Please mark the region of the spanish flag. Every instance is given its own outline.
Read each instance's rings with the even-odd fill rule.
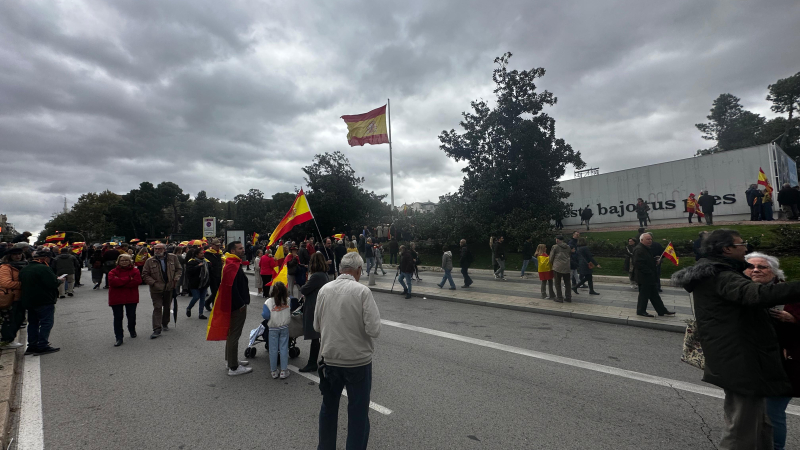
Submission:
[[[268,245],[272,246],[274,242],[290,231],[295,226],[303,223],[314,218],[309,206],[305,195],[302,189],[301,189],[290,209],[278,225],[275,230],[271,235]]]
[[[663,257],[669,260],[674,264],[677,266],[679,265],[679,261],[678,257],[675,252],[674,248],[671,242],[670,242],[662,254],[662,258]]]
[[[338,233],[340,234],[336,234],[332,235],[332,237],[338,240],[341,239],[343,239],[345,235],[344,233]]]
[[[230,326],[231,308],[231,293],[234,280],[241,265],[241,259],[237,256],[230,253],[226,253],[223,258],[224,264],[219,288],[217,292],[211,313],[209,315],[206,340],[213,341],[226,340]]]
[[[58,242],[66,239],[66,233],[56,233],[58,234],[51,235],[46,237],[46,242]]]
[[[80,254],[83,250],[85,243],[83,242],[74,242],[72,245],[72,252],[75,254]]]
[[[389,143],[386,121],[386,105],[363,114],[353,115],[345,115],[341,117],[348,126],[348,143],[352,146],[362,146],[365,144],[372,144],[370,145]]]
[[[253,232],[252,243],[252,245],[256,245],[256,244],[258,241],[259,235],[257,232]]]
[[[277,275],[273,278],[271,282],[266,285],[272,286],[276,281],[280,281],[284,283],[284,285],[288,285],[288,278],[287,265],[284,265],[283,267]]]
[[[772,193],[773,189],[769,182],[767,177],[762,168],[759,168],[759,171],[758,180],[757,184],[765,186],[767,192]]]

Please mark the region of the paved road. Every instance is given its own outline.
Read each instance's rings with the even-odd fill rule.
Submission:
[[[389,415],[371,411],[371,448],[465,449],[472,448],[712,449],[721,432],[721,399],[632,379],[617,369],[658,376],[702,387],[700,372],[678,361],[683,337],[674,333],[416,298],[407,301],[396,295],[375,294],[385,324],[375,354],[372,401],[392,411]],[[145,288],[141,288],[139,339],[126,338],[124,346],[114,349],[111,316],[104,291],[79,290],[77,297],[59,301],[51,342],[63,351],[41,357],[25,357],[29,369],[39,360],[45,448],[74,449],[152,448],[183,449],[315,448],[320,397],[316,383],[295,373],[286,381],[271,380],[266,352],[260,346],[250,376],[227,377],[223,359],[223,342],[204,342],[205,322],[182,314],[188,298],[182,297],[178,328],[155,340],[147,340],[151,307]],[[800,447],[800,417],[789,416],[790,448]],[[255,328],[259,322],[260,300],[254,295],[245,330]],[[339,446],[343,448],[346,400],[342,403]],[[309,345],[301,341],[302,356],[291,363],[302,367]]]

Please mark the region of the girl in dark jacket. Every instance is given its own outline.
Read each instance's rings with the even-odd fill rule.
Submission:
[[[310,348],[309,359],[307,365],[299,370],[301,372],[316,372],[318,368],[318,357],[320,349],[320,336],[319,332],[315,331],[313,325],[317,296],[320,289],[329,282],[328,273],[328,266],[322,253],[314,253],[310,260],[309,267],[310,275],[308,280],[300,289],[301,294],[305,297],[303,308],[303,318],[304,340],[312,340]]]
[[[187,262],[185,263],[186,271],[186,278],[189,290],[192,294],[192,298],[186,309],[186,313],[187,317],[191,317],[191,309],[195,304],[199,302],[199,319],[206,321],[207,317],[203,315],[203,309],[208,287],[210,286],[209,263],[205,260],[203,247],[192,249],[186,254]]]
[[[578,256],[578,272],[580,276],[580,280],[578,286],[573,287],[573,292],[578,293],[577,289],[583,286],[584,283],[588,283],[590,291],[590,295],[601,295],[594,290],[593,285],[592,272],[593,268],[601,268],[601,267],[594,258],[588,246],[585,238],[579,238],[577,244],[577,248],[576,252]],[[590,267],[590,263],[593,265]]]
[[[143,282],[140,273],[134,266],[132,257],[125,252],[117,258],[117,266],[108,273],[109,291],[109,305],[112,309],[114,318],[115,348],[123,344],[123,331],[122,327],[123,315],[127,316],[129,333],[132,338],[136,338],[136,309],[139,302],[139,285]]]

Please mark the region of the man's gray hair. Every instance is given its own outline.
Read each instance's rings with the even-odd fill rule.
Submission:
[[[776,257],[762,253],[758,252],[753,252],[745,255],[745,259],[748,263],[752,258],[761,258],[767,261],[768,264],[773,273],[779,280],[784,281],[786,280],[784,272],[780,269],[780,265],[779,261]]]
[[[360,255],[356,252],[347,253],[343,256],[339,265],[339,269],[341,272],[352,271],[358,271],[364,266],[364,262]]]
[[[649,236],[652,237],[652,234],[648,232],[647,232],[640,234],[639,241],[641,242],[645,236]]]

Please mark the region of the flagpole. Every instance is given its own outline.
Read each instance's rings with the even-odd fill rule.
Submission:
[[[394,219],[393,218],[394,210],[394,204],[393,181],[393,172],[392,149],[391,124],[390,103],[390,99],[387,98],[387,108],[388,126],[389,142],[390,152],[389,150],[390,158],[390,181],[391,199],[391,203],[390,218]]]
[[[317,230],[320,237],[320,242],[322,246],[322,248],[325,248],[325,238],[322,234],[320,230],[317,222],[315,217],[313,213],[310,209],[310,203],[309,205],[309,212],[311,212],[312,218],[315,224],[315,226]],[[338,268],[336,267],[335,254],[333,255],[332,261],[334,265],[335,274],[336,273],[338,273]],[[332,251],[334,250],[333,246],[334,242],[332,242],[331,252]],[[325,256],[327,257],[327,250]],[[311,256],[313,255],[309,255],[309,257]]]

